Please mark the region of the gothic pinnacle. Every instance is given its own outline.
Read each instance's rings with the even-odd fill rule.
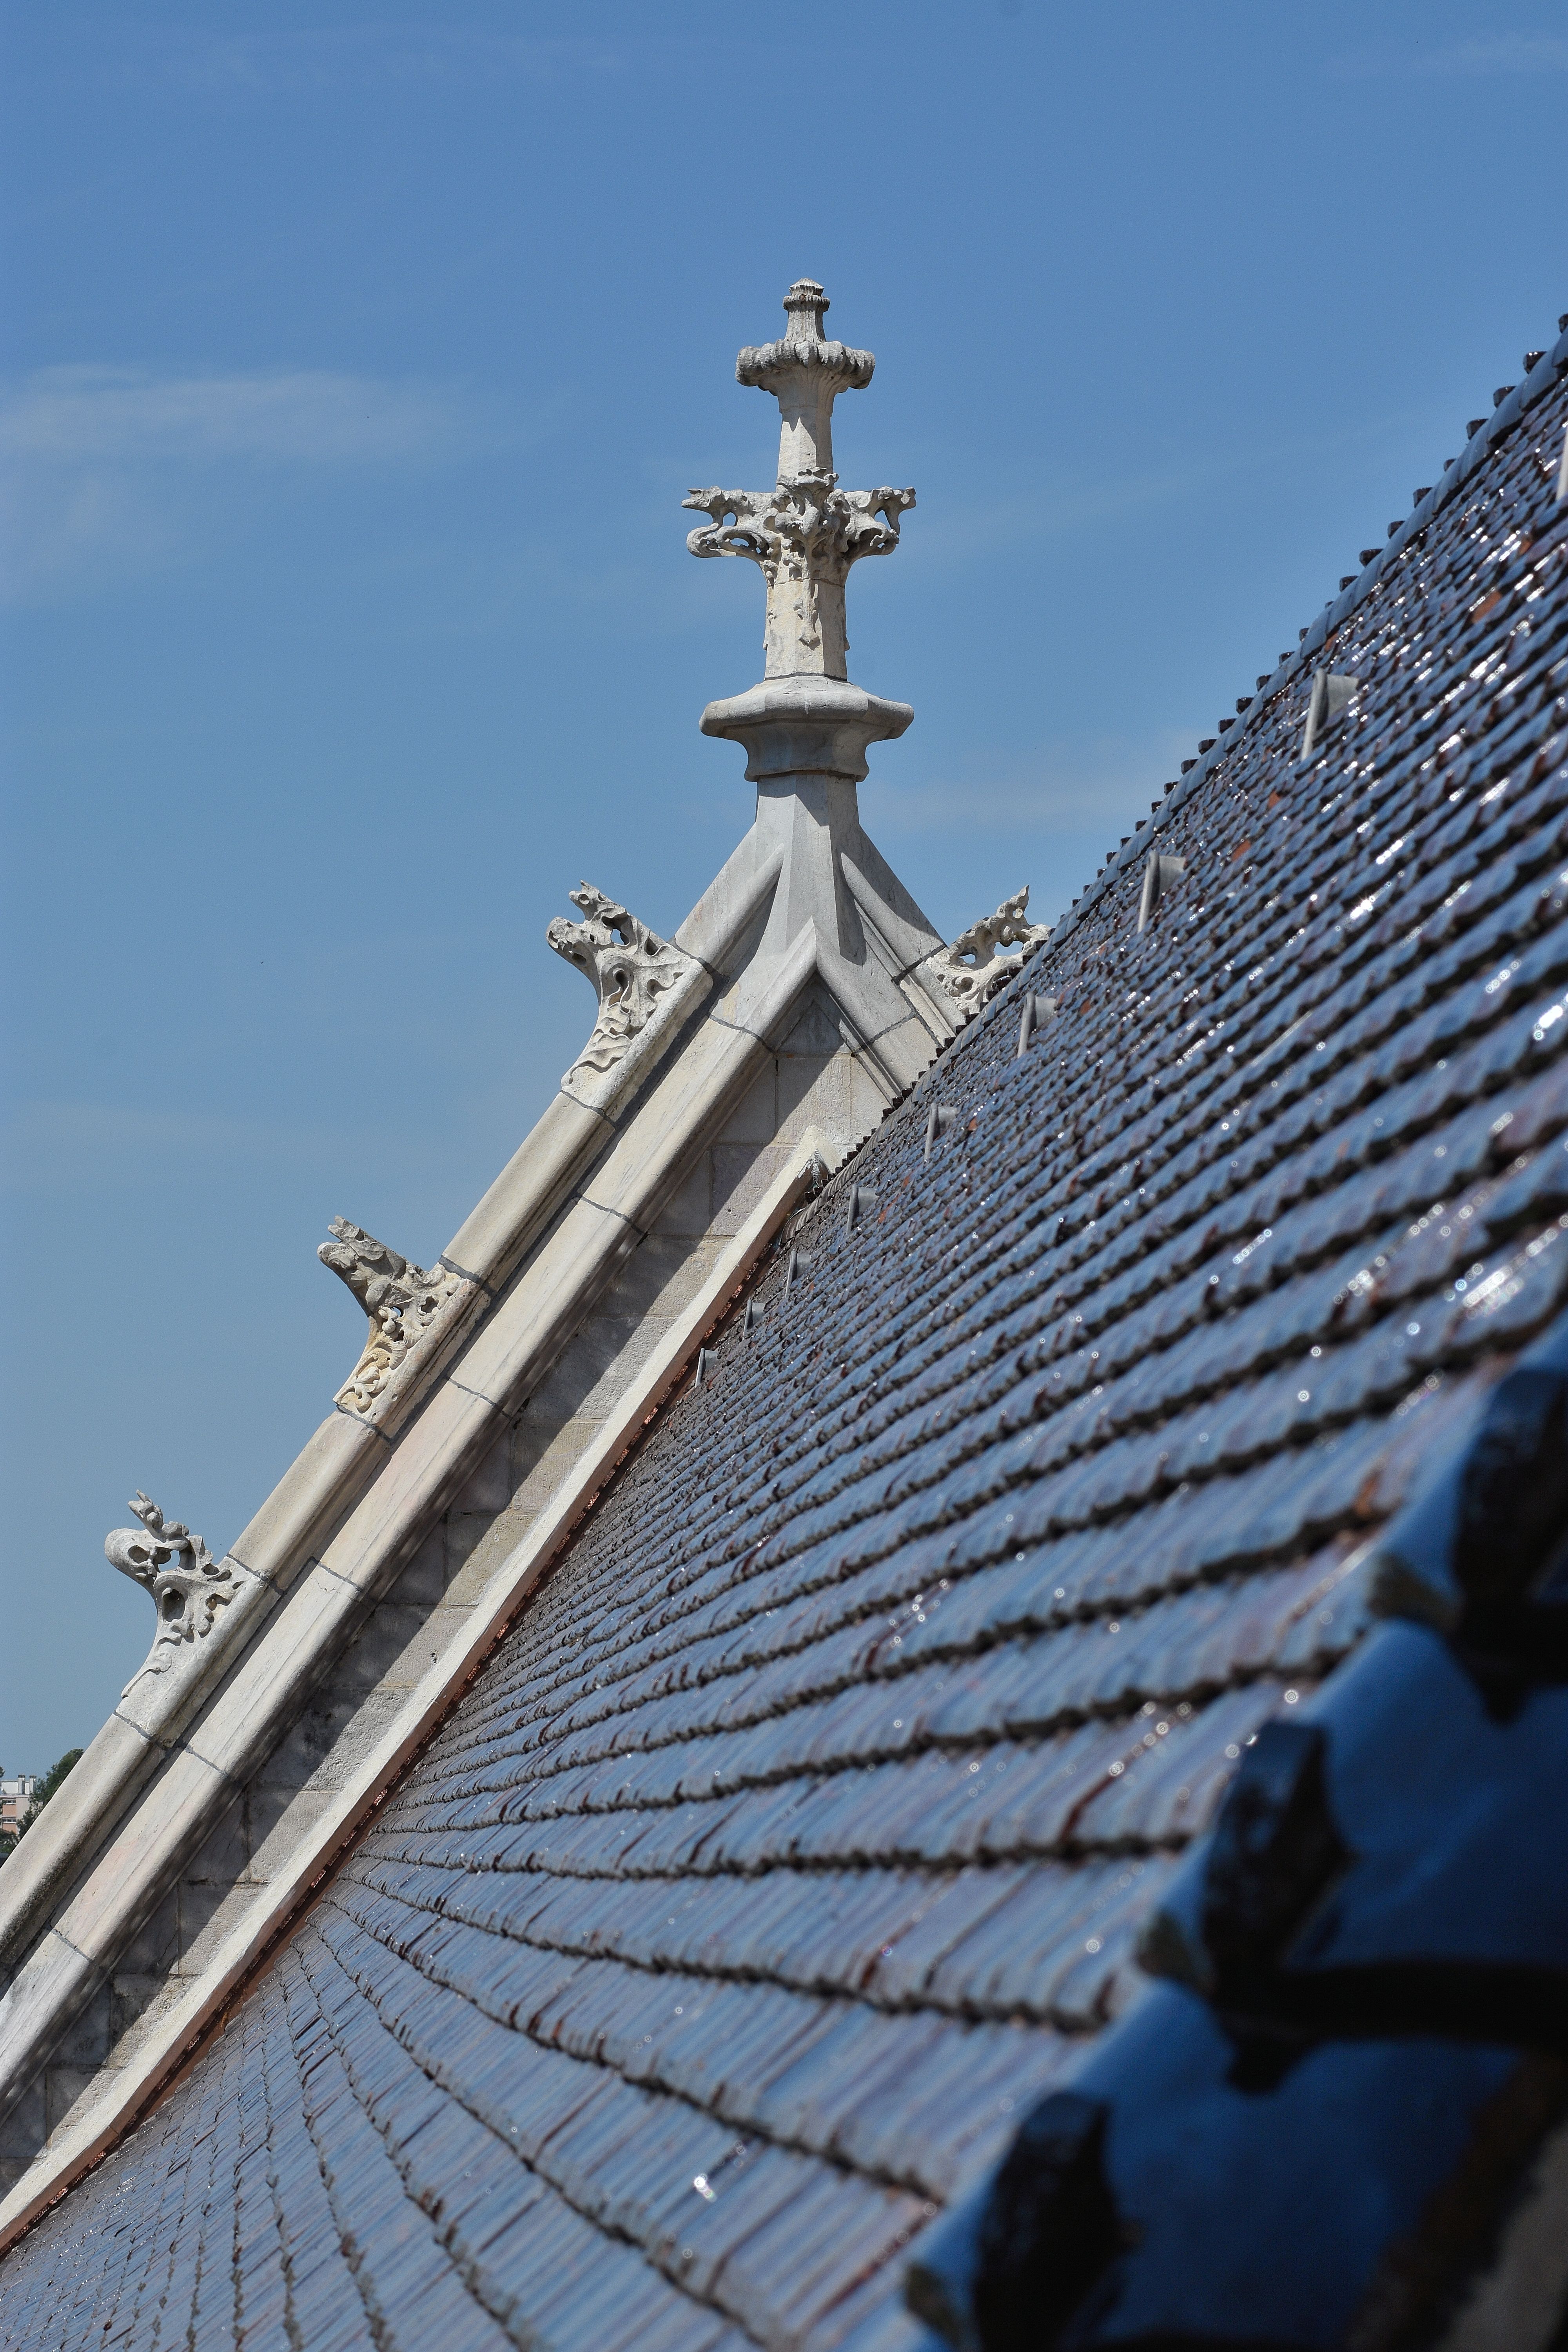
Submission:
[[[900,516],[916,504],[913,488],[842,491],[832,467],[832,406],[839,391],[865,388],[874,373],[874,356],[822,337],[822,320],[829,302],[818,282],[802,278],[785,295],[786,335],[778,341],[741,351],[735,366],[739,383],[772,393],[778,400],[782,424],[776,488],[764,493],[694,488],[682,503],[711,519],[689,533],[687,545],[696,556],[742,555],[759,563],[766,581],[765,676],[847,677],[844,584],[850,566],[863,556],[889,552],[899,544]]]
[[[789,321],[783,341],[741,350],[736,362],[737,383],[774,394],[781,411],[779,487],[805,482],[833,487],[831,429],[833,404],[839,391],[865,389],[876,367],[873,354],[823,339],[822,316],[830,305],[819,283],[801,278],[792,286],[783,303]]]

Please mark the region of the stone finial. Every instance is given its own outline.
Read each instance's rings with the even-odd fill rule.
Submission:
[[[741,384],[768,391],[778,399],[781,414],[779,485],[809,480],[830,486],[837,479],[833,471],[831,428],[833,404],[841,390],[866,388],[876,367],[873,354],[823,338],[822,319],[830,303],[817,281],[797,279],[783,301],[788,321],[784,339],[759,347],[746,347],[737,355],[736,378]]]
[[[586,1046],[563,1081],[568,1086],[578,1072],[606,1072],[626,1055],[632,1042],[654,1016],[658,998],[693,968],[693,959],[664,940],[621,905],[584,881],[567,894],[584,918],[580,923],[558,917],[550,922],[546,935],[549,946],[583,972],[595,988],[601,1007]]]
[[[159,1622],[148,1659],[121,1694],[124,1697],[143,1675],[166,1673],[183,1648],[210,1633],[217,1606],[231,1600],[237,1588],[232,1569],[213,1559],[204,1539],[179,1522],[166,1521],[161,1508],[139,1489],[129,1507],[141,1522],[140,1528],[112,1530],[105,1539],[105,1556],[115,1568],[142,1586],[153,1599]]]
[[[1001,956],[998,950],[1016,946],[1026,951],[1043,943],[1050,936],[1050,925],[1031,924],[1025,919],[1029,893],[1026,884],[1020,891],[1003,902],[994,915],[979,919],[948,945],[927,959],[922,969],[933,976],[966,1021],[1020,970],[1025,955]]]
[[[333,1240],[318,1246],[318,1258],[342,1279],[366,1312],[369,1327],[365,1348],[359,1363],[335,1401],[345,1409],[370,1417],[392,1378],[438,1326],[445,1328],[478,1289],[471,1280],[443,1266],[426,1271],[341,1215],[330,1223]]]
[[[787,333],[780,341],[742,350],[737,360],[737,380],[775,394],[782,413],[778,482],[767,493],[693,488],[682,504],[711,518],[689,534],[688,547],[696,556],[743,556],[759,563],[768,585],[764,675],[847,677],[845,583],[849,567],[863,556],[889,552],[899,542],[900,516],[916,504],[913,488],[840,491],[832,464],[831,412],[838,392],[868,384],[875,365],[872,355],[822,338],[822,317],[829,304],[819,284],[801,278],[786,295]]]

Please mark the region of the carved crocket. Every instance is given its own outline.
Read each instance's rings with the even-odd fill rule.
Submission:
[[[1050,937],[1050,926],[1030,923],[1025,919],[1029,893],[1027,886],[1001,904],[994,915],[981,918],[947,946],[928,958],[923,969],[933,976],[967,1020],[1020,970],[1024,956],[1001,956],[997,950],[1005,947],[1034,948]]]
[[[318,1257],[344,1282],[367,1314],[369,1328],[363,1356],[336,1401],[353,1412],[368,1413],[393,1374],[436,1324],[445,1307],[469,1287],[464,1278],[443,1267],[426,1270],[342,1216],[333,1218],[330,1229],[335,1239],[319,1246]]]
[[[174,1662],[181,1647],[208,1634],[218,1605],[234,1598],[234,1570],[213,1559],[203,1538],[182,1523],[166,1521],[161,1508],[139,1489],[129,1507],[142,1522],[140,1528],[115,1529],[105,1538],[104,1554],[112,1565],[143,1587],[153,1599],[159,1622],[149,1658],[121,1696],[126,1696],[142,1675],[164,1673]]]
[[[428,1273],[341,1215],[331,1220],[330,1230],[335,1238],[319,1246],[317,1256],[343,1280],[374,1322],[384,1311],[397,1317],[425,1301],[432,1308],[444,1280],[443,1275]]]
[[[660,993],[671,988],[691,966],[692,960],[660,938],[625,908],[585,881],[567,894],[584,917],[581,923],[557,917],[549,923],[546,936],[549,946],[584,972],[594,986],[599,1001],[599,1017],[574,1069],[608,1070],[625,1055],[633,1038],[650,1020]]]

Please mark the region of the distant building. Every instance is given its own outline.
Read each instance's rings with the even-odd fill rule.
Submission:
[[[24,1774],[0,1780],[0,1838],[14,1838],[26,1822],[34,1803],[38,1782],[38,1775]]]

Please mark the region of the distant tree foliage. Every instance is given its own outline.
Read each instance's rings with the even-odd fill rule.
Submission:
[[[79,1747],[63,1754],[42,1779],[35,1794],[31,1810],[14,1837],[0,1838],[0,1864],[7,1858],[37,1819],[43,1807],[56,1792],[84,1752]]]

